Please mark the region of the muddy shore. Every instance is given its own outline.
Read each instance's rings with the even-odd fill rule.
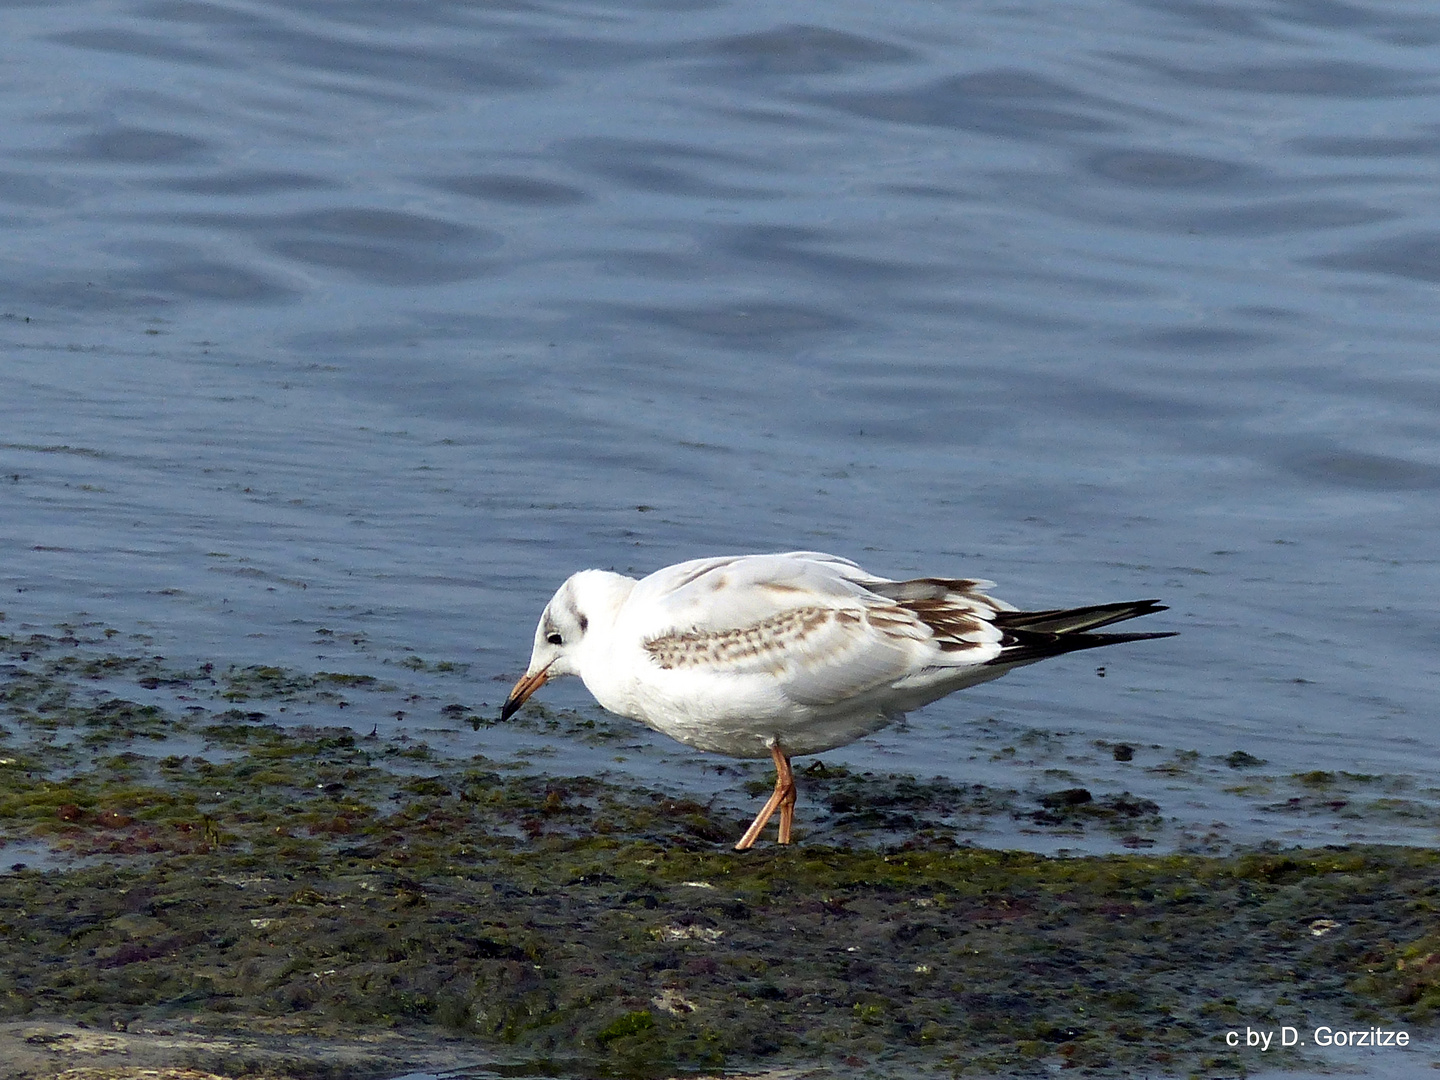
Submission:
[[[1239,1076],[1261,1060],[1223,1037],[1238,1026],[1390,1025],[1421,1036],[1440,1005],[1440,854],[1423,847],[1356,845],[1201,854],[1143,850],[1146,823],[1163,811],[1151,801],[1066,788],[1021,809],[1042,827],[1107,829],[1139,838],[1132,853],[1067,858],[976,848],[938,821],[1017,811],[1014,792],[814,766],[802,775],[805,800],[824,817],[793,848],[731,852],[744,811],[610,779],[552,776],[483,758],[447,759],[419,740],[303,723],[307,705],[380,690],[372,676],[206,665],[178,671],[161,658],[107,651],[105,635],[23,633],[0,638],[0,949],[0,1077],[84,1080],[147,1076],[375,1077],[470,1067],[511,1075],[667,1075],[718,1070],[827,1069],[841,1072],[1042,1075],[1062,1066],[1082,1073]],[[146,703],[155,686],[172,688],[182,708]],[[457,724],[489,721],[457,702],[446,715]],[[586,725],[536,711],[529,723]],[[1302,791],[1339,781],[1295,778]]]

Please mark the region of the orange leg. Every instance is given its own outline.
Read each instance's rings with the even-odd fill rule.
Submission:
[[[753,846],[765,826],[778,808],[780,812],[779,839],[780,844],[790,844],[794,807],[797,800],[797,791],[789,759],[778,744],[772,745],[771,750],[777,773],[775,789],[750,826],[735,846],[735,850],[746,850]]]
[[[794,816],[794,808],[797,802],[798,790],[793,778],[788,759],[784,759],[787,790],[780,804],[780,819],[778,831],[778,842],[783,845],[790,845]]]

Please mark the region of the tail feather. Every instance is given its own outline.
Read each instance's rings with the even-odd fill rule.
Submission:
[[[1089,631],[1118,622],[1165,610],[1155,599],[1084,607],[1033,612],[1001,612],[994,621],[1004,632],[1001,652],[987,663],[1006,666],[1026,664],[1071,652],[1129,642],[1177,636],[1174,632],[1096,634]]]

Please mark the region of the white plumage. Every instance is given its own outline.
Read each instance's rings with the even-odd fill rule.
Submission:
[[[982,580],[930,578],[896,581],[871,574],[849,560],[814,551],[698,559],[664,568],[638,581],[608,571],[586,570],[569,577],[547,605],[537,626],[531,662],[501,711],[506,719],[548,678],[577,673],[600,705],[700,749],[738,757],[773,757],[777,766],[777,791],[740,846],[747,847],[777,806],[782,810],[781,840],[787,843],[794,791],[787,759],[848,744],[953,691],[999,677],[1013,668],[1064,652],[1168,634],[1091,634],[1087,630],[1164,608],[1152,601],[1026,613],[985,594],[993,584]]]

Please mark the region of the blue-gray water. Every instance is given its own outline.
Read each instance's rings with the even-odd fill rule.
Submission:
[[[909,725],[829,756],[857,765],[1028,784],[977,750],[989,719],[998,745],[1029,728],[1218,755],[1243,748],[1287,772],[1334,769],[1408,775],[1418,793],[1440,786],[1435,694],[1440,662],[1440,366],[1435,358],[1440,249],[1440,13],[1421,5],[1331,2],[810,3],[776,2],[45,2],[4,4],[7,62],[0,87],[0,590],[8,630],[86,619],[145,636],[152,652],[354,671],[406,657],[468,665],[444,693],[494,706],[525,663],[538,610],[571,570],[594,565],[639,573],[702,554],[818,547],[882,573],[989,576],[1007,601],[1040,607],[1155,596],[1173,608],[1145,622],[1181,638],[1059,660],[932,706]],[[1326,837],[1228,804],[1217,779],[1193,813],[1256,837]],[[725,789],[687,753],[637,731],[667,783]],[[1076,767],[1081,781],[1137,787],[1103,752]],[[463,729],[446,744],[457,753],[505,750],[504,734]],[[573,746],[568,769],[614,767],[613,753]],[[553,705],[587,701],[575,684],[545,690]],[[444,726],[421,705],[408,722]]]

